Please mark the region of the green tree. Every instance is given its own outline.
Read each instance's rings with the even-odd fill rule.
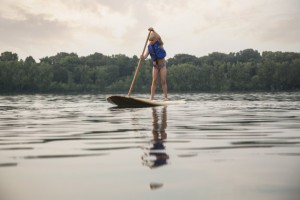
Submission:
[[[35,59],[31,56],[27,57],[26,56],[25,63],[26,64],[35,64],[36,63]]]
[[[15,53],[10,52],[6,51],[6,52],[1,53],[0,60],[3,61],[18,61],[18,55]]]
[[[246,49],[244,50],[243,50],[237,53],[236,56],[238,61],[243,62],[259,61],[261,58],[260,53],[256,50],[250,49]]]
[[[264,51],[261,56],[258,51],[251,49],[246,49],[235,53],[234,52],[227,54],[218,52],[214,52],[202,57],[198,57],[186,54],[178,54],[173,57],[168,59],[168,74],[167,79],[169,91],[183,92],[206,91],[245,91],[262,90],[267,91],[300,90],[300,53],[292,52],[276,52]],[[34,93],[49,92],[128,92],[139,58],[136,56],[130,57],[120,54],[110,56],[106,56],[100,53],[95,53],[89,56],[81,57],[74,53],[69,53],[61,52],[53,56],[41,58],[39,64],[30,55],[24,60],[18,60],[18,54],[6,51],[0,54],[0,92],[30,92]],[[150,58],[142,63],[133,90],[135,92],[149,92],[152,78],[152,63]],[[159,83],[158,90],[161,90]]]

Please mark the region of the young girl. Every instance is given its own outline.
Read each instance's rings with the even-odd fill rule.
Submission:
[[[166,73],[167,75],[166,61],[165,59],[166,53],[163,47],[163,42],[159,34],[156,32],[154,30],[151,26],[148,30],[152,32],[150,34],[148,47],[144,55],[140,55],[142,59],[146,59],[150,53],[150,55],[153,63],[152,72],[152,76],[151,95],[150,100],[153,100],[155,94],[158,76],[159,75],[160,75],[161,83],[164,95],[164,100],[168,100],[167,92]]]

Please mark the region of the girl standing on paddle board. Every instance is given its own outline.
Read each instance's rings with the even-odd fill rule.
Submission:
[[[160,75],[161,83],[164,95],[164,100],[168,100],[167,91],[167,87],[166,76],[167,72],[165,56],[166,56],[166,52],[163,47],[163,42],[159,34],[156,32],[154,30],[151,26],[148,30],[152,32],[151,33],[149,39],[148,47],[145,54],[140,56],[142,59],[146,59],[150,53],[150,55],[153,63],[152,72],[152,80],[151,91],[151,95],[150,99],[153,100],[156,90],[158,75]]]

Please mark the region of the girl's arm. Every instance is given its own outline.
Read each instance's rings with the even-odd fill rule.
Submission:
[[[141,58],[144,60],[148,57],[149,53],[148,49],[146,49],[146,51],[144,55],[141,55]]]

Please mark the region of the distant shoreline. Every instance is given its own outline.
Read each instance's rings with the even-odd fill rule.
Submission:
[[[173,57],[168,59],[167,67],[168,71],[167,78],[168,88],[169,92],[182,93],[196,93],[243,92],[281,92],[300,91],[300,53],[290,52],[274,52],[266,51],[261,54],[256,50],[250,49],[246,49],[239,52],[226,54],[225,53],[213,52],[207,56],[199,57],[186,54],[178,54]],[[39,64],[30,56],[24,60],[19,60],[17,53],[7,52],[2,52],[0,58],[0,94],[110,94],[123,93],[127,94],[138,60],[137,56],[129,57],[121,55],[106,56],[100,53],[95,53],[85,57],[80,57],[74,53],[59,53],[54,56],[42,58]],[[142,63],[138,75],[136,82],[133,88],[133,93],[149,93],[151,84],[151,61],[148,59]],[[160,92],[160,84],[158,84],[158,92]]]

